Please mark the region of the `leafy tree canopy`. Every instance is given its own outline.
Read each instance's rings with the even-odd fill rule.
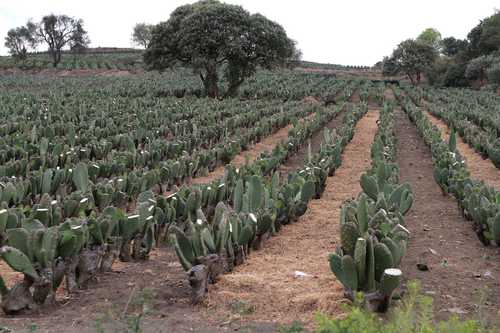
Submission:
[[[417,40],[409,39],[400,43],[396,49],[394,50],[392,56],[386,61],[389,65],[388,69],[384,72],[392,72],[391,76],[397,73],[402,73],[406,75],[414,85],[421,82],[421,74],[431,68],[437,56],[435,48],[428,44]]]
[[[465,77],[470,80],[475,80],[484,81],[487,76],[487,71],[494,62],[495,62],[496,58],[491,55],[486,56],[482,56],[472,59],[467,65],[465,73]]]
[[[453,37],[447,37],[442,40],[442,53],[447,56],[452,57],[464,52],[466,52],[469,45],[468,41],[466,40],[457,39]]]
[[[417,41],[431,46],[432,47],[438,52],[440,51],[441,47],[442,37],[440,32],[433,28],[427,28],[417,37]]]
[[[259,14],[252,15],[240,6],[225,4],[215,0],[204,0],[195,3],[178,7],[171,15],[168,21],[161,23],[154,27],[151,41],[144,55],[145,62],[149,69],[155,69],[162,70],[179,64],[183,66],[190,67],[199,75],[208,96],[213,97],[221,97],[219,85],[219,77],[221,73],[226,80],[228,88],[224,96],[233,96],[245,78],[254,74],[258,66],[268,69],[284,65],[289,60],[299,53],[295,49],[295,44],[287,35],[282,26]]]
[[[133,43],[142,47],[147,48],[152,36],[152,32],[154,25],[152,25],[144,23],[139,23],[134,26],[132,36],[132,41]]]
[[[19,61],[24,61],[27,57],[29,49],[35,48],[36,44],[36,41],[33,36],[33,31],[30,31],[28,27],[23,26],[15,28],[9,30],[5,39],[5,47],[8,48],[9,52],[13,58]]]
[[[489,17],[483,20],[475,27],[470,31],[467,37],[469,41],[470,45],[469,49],[470,59],[483,55],[487,55],[500,49],[500,12],[496,12],[496,13]]]
[[[76,53],[80,53],[84,51],[88,46],[90,43],[90,39],[89,39],[87,31],[83,28],[83,20],[78,20],[77,19],[75,28],[70,41],[70,47],[72,51]]]

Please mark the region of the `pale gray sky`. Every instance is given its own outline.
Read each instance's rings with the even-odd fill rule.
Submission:
[[[226,0],[227,3],[239,4],[251,12],[258,12],[283,25],[291,38],[295,39],[303,53],[304,60],[353,65],[371,65],[390,53],[397,43],[407,38],[415,37],[427,27],[433,27],[439,30],[444,37],[452,35],[458,38],[465,38],[466,34],[483,18],[493,14],[495,6],[500,6],[499,0],[421,0],[417,1],[397,0],[346,0],[342,1],[328,0]],[[84,19],[93,46],[131,47],[130,36],[133,25],[138,22],[157,23],[168,19],[170,12],[178,6],[193,1],[179,0],[6,0],[0,0],[0,55],[6,55],[3,39],[10,28],[22,25],[30,18],[37,20],[47,13],[66,14]]]

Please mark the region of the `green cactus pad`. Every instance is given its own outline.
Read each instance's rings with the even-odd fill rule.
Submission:
[[[348,255],[344,255],[342,258],[342,268],[344,279],[344,284],[351,290],[356,291],[358,288],[358,273],[356,267],[355,261],[352,257]]]
[[[17,249],[9,246],[3,246],[0,250],[0,257],[14,270],[22,273],[34,279],[35,280],[39,280],[39,275],[35,270],[30,260],[24,253]]]
[[[27,229],[21,228],[16,228],[12,229],[7,229],[7,238],[6,245],[17,249],[24,253],[27,257],[31,259],[33,252],[31,247],[31,243],[30,234]]]
[[[391,253],[393,258],[393,263],[394,267],[398,267],[402,258],[404,254],[404,250],[394,241],[390,238],[386,237],[381,240],[381,243],[385,244],[387,246]]]
[[[362,236],[368,232],[368,218],[367,200],[366,196],[362,195],[360,199],[358,204],[356,217],[358,222],[359,230]]]
[[[364,238],[358,238],[356,244],[354,254],[354,260],[356,265],[358,276],[358,280],[359,286],[364,286],[366,279],[366,268],[367,243]]]
[[[375,280],[379,282],[385,269],[393,267],[394,261],[391,252],[387,246],[383,243],[378,243],[374,246],[375,268]]]
[[[363,190],[372,200],[377,200],[379,190],[378,186],[377,181],[375,177],[369,176],[366,174],[361,175],[361,179],[360,183]]]
[[[340,228],[341,234],[341,245],[345,253],[349,255],[354,255],[355,246],[356,242],[360,235],[358,231],[358,227],[352,222],[347,222],[349,223],[342,224]]]
[[[366,280],[365,282],[364,291],[369,292],[374,291],[376,286],[375,281],[375,263],[374,244],[373,239],[370,235],[367,239],[366,254]]]
[[[74,184],[78,191],[84,192],[84,193],[88,191],[89,187],[89,178],[87,165],[83,163],[79,163],[75,168],[72,173],[72,179]]]
[[[301,201],[306,203],[308,202],[314,197],[315,193],[315,185],[312,181],[308,181],[304,183],[301,189],[301,195],[300,199]]]
[[[247,245],[248,245],[251,239],[253,238],[254,234],[253,228],[252,228],[250,224],[247,223],[241,230],[238,240],[238,245],[242,246]]]
[[[493,240],[498,244],[496,245],[500,245],[500,213],[498,213],[493,220],[491,230]]]

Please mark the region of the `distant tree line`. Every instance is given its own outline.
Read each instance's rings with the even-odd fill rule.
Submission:
[[[452,36],[443,38],[437,30],[430,28],[421,33],[416,39],[409,39],[400,43],[390,56],[386,57],[376,65],[381,67],[384,75],[390,76],[401,74],[406,75],[413,84],[419,84],[423,74],[427,78],[429,83],[436,86],[453,87],[482,86],[486,84],[500,85],[500,12],[496,10],[494,14],[480,21],[468,34],[466,39],[458,39]]]
[[[220,98],[236,96],[240,85],[260,68],[271,69],[296,64],[301,57],[301,51],[295,46],[295,42],[288,37],[283,27],[260,14],[251,14],[241,6],[226,4],[216,0],[202,0],[191,4],[183,5],[174,10],[167,21],[154,25],[139,23],[134,26],[132,33],[132,42],[144,48],[144,62],[147,70],[160,70],[180,66],[192,69],[202,82],[207,96],[214,98]],[[30,21],[24,26],[9,30],[4,42],[11,54],[17,61],[25,61],[29,53],[34,51],[39,44],[46,44],[54,67],[58,66],[65,47],[79,53],[88,46],[90,41],[82,20],[67,16],[51,14],[43,17],[40,22]]]
[[[12,57],[18,61],[23,62],[27,59],[28,55],[36,49],[41,44],[45,44],[52,61],[53,66],[56,67],[60,63],[63,49],[69,47],[72,51],[77,53],[81,52],[89,45],[90,41],[87,31],[84,28],[84,23],[82,19],[78,19],[64,15],[59,15],[52,14],[44,16],[39,22],[28,21],[26,25],[9,30],[5,39],[5,45],[8,49]]]

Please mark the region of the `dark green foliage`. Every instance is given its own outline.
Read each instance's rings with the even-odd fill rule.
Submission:
[[[9,51],[12,57],[17,61],[21,61],[23,62],[27,59],[29,50],[35,47],[37,41],[34,39],[33,32],[28,27],[23,26],[15,28],[9,30],[5,39],[5,46]]]
[[[389,62],[392,71],[406,75],[413,84],[418,84],[421,80],[422,73],[432,66],[437,56],[436,48],[426,43],[412,39],[408,39],[400,43],[396,49],[394,50]]]
[[[443,39],[441,43],[442,47],[441,52],[445,55],[449,57],[452,57],[464,52],[466,52],[467,49],[469,44],[467,40],[455,39],[457,38],[452,37],[448,37]]]
[[[234,96],[244,79],[254,74],[258,66],[268,69],[283,65],[296,54],[294,42],[288,38],[284,29],[278,24],[269,20],[260,14],[251,14],[239,6],[222,3],[216,0],[205,0],[191,4],[178,7],[171,15],[168,21],[158,24],[152,31],[152,38],[144,56],[144,60],[148,68],[162,70],[180,64],[187,67],[191,67],[200,78],[205,88],[206,94],[211,97]],[[228,84],[226,92],[222,95],[219,85],[221,70]]]
[[[468,82],[465,76],[466,65],[461,63],[459,64],[450,64],[447,68],[443,80],[443,86],[448,87],[468,87]]]
[[[500,49],[500,12],[496,12],[496,13],[489,17],[481,21],[477,26],[472,29],[468,35],[468,38],[470,42],[469,53],[471,58],[477,57],[483,55],[487,55]]]

